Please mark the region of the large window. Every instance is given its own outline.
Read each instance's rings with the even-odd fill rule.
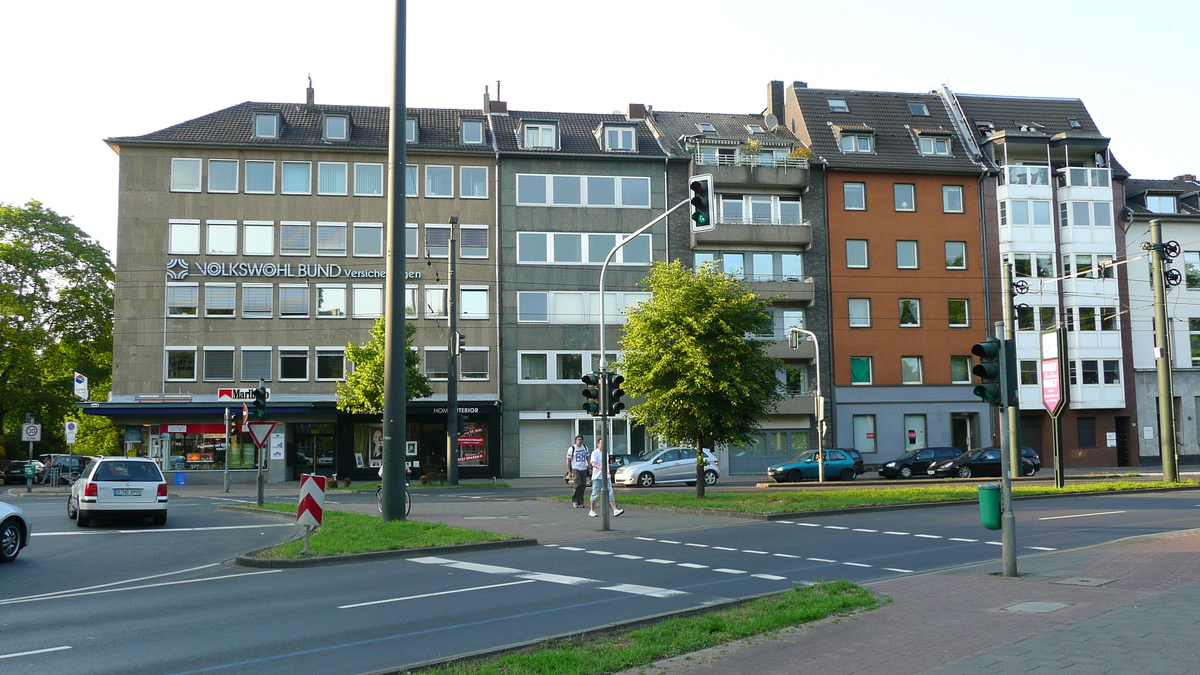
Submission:
[[[517,174],[517,204],[525,206],[543,206],[648,208],[650,204],[650,179],[645,177],[586,176],[580,175]]]
[[[894,207],[896,211],[916,211],[915,192],[915,184],[898,183],[894,185]]]
[[[854,268],[865,268],[869,266],[868,241],[860,239],[847,239],[846,246],[847,267]]]
[[[488,198],[488,167],[474,167],[464,166],[460,168],[460,196],[464,198]]]
[[[234,347],[204,347],[204,381],[234,381]]]
[[[171,192],[201,192],[201,167],[202,163],[200,159],[180,158],[172,158],[171,163]]]
[[[425,196],[431,198],[446,198],[453,197],[453,180],[454,168],[450,166],[440,166],[426,165],[425,170]]]
[[[487,319],[489,315],[489,307],[488,300],[489,292],[487,287],[462,287],[460,291],[459,313],[461,319]]]
[[[871,303],[870,299],[864,298],[851,298],[849,301],[849,327],[871,327]]]
[[[850,359],[851,377],[851,385],[868,385],[873,383],[873,376],[872,357],[866,356],[852,356]]]
[[[944,185],[942,189],[943,193],[943,209],[945,213],[964,213],[963,194],[963,187],[955,185]]]
[[[245,164],[245,192],[252,194],[275,194],[275,161],[247,160]]]
[[[377,163],[354,163],[354,195],[359,196],[383,196],[383,164]]]
[[[353,290],[353,317],[358,318],[376,318],[382,315],[383,303],[383,285],[354,285]],[[415,315],[415,302],[411,302],[414,312],[408,312],[406,306],[406,315]],[[408,297],[406,292],[406,302]]]
[[[242,318],[273,318],[273,301],[274,287],[270,284],[242,284]]]
[[[562,233],[518,232],[518,263],[529,264],[553,263],[558,264],[602,264],[605,258],[616,244],[618,235],[595,233]],[[631,264],[643,265],[650,263],[649,254],[652,247],[652,235],[644,234],[617,251],[612,260],[612,264]]]
[[[234,318],[236,307],[236,284],[223,284],[205,283],[205,316],[209,318]]]
[[[852,419],[854,447],[861,453],[875,453],[877,447],[876,442],[875,419],[875,415],[853,415]]]
[[[198,283],[167,283],[167,311],[169,317],[196,317],[198,313]]]
[[[283,161],[282,166],[282,179],[281,194],[306,195],[311,194],[311,179],[312,167],[311,162],[295,162]]]
[[[522,382],[533,381],[544,381],[548,380],[548,376],[547,363],[548,355],[544,353],[528,353],[519,355],[520,367],[520,379]]]
[[[554,291],[550,292],[518,292],[518,322],[577,324],[599,324],[600,308],[598,292],[574,291]],[[650,297],[649,293],[641,292],[605,292],[606,324],[619,324],[625,320],[626,312],[634,306]]]
[[[549,294],[545,292],[518,292],[518,322],[549,322]]]
[[[166,380],[171,381],[196,381],[196,347],[166,347]]]
[[[211,255],[237,255],[237,225],[235,221],[211,221],[206,221],[206,252]]]
[[[243,254],[247,256],[274,256],[274,226],[273,222],[251,221],[245,221],[243,228]]]
[[[318,195],[347,195],[347,162],[319,162],[318,167]]]
[[[1052,225],[1050,201],[1037,200],[1008,200],[1000,203],[1000,225]]]
[[[239,164],[238,160],[209,159],[208,189],[209,193],[236,193],[238,189],[238,182]]]
[[[383,253],[383,230],[382,223],[353,223],[354,234],[353,255],[359,257],[381,257]]]
[[[179,221],[171,220],[169,224],[169,233],[168,254],[191,255],[199,254],[200,226],[199,221]]]
[[[920,299],[899,299],[900,327],[917,327],[921,325],[920,310]]]

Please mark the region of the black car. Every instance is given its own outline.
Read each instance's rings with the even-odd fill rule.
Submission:
[[[94,458],[86,455],[69,454],[45,454],[38,456],[38,460],[42,462],[45,467],[38,479],[42,483],[53,479],[52,475],[57,473],[59,485],[68,485],[76,478],[82,474],[86,466]]]
[[[932,463],[955,459],[963,454],[955,447],[932,447],[910,451],[893,460],[879,466],[878,473],[881,477],[890,479],[901,478],[909,479],[918,476],[925,476]]]
[[[1,484],[24,484],[26,481],[24,474],[25,467],[29,462],[26,460],[15,460],[10,462],[3,468],[3,472],[0,475]],[[34,460],[35,472],[35,482],[41,479],[43,468],[42,463]]]
[[[1000,448],[981,448],[972,450],[953,460],[936,462],[927,469],[927,474],[939,477],[956,477],[960,478],[983,477],[1000,477],[1002,469],[1002,453]],[[1034,474],[1036,470],[1032,461],[1022,457],[1022,475],[1030,476]]]
[[[832,448],[844,453],[853,460],[856,475],[863,475],[865,472],[865,464],[864,459],[860,452],[852,448]]]

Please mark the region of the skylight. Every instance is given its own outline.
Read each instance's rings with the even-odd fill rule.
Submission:
[[[908,102],[907,104],[911,114],[915,116],[929,116],[930,114],[926,105],[924,102]]]
[[[839,112],[848,113],[849,109],[845,100],[839,99],[827,99],[830,112]]]
[[[712,123],[706,122],[700,122],[696,124],[697,128],[702,132],[709,133],[713,133],[716,131],[715,127]]]
[[[1081,125],[1078,119],[1074,118],[1070,118],[1068,121],[1070,128],[1075,129],[1081,129]]]
[[[766,133],[764,129],[761,125],[755,124],[749,124],[745,126],[751,134],[759,134]]]

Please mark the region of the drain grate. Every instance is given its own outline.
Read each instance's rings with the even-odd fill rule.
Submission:
[[[1073,577],[1051,582],[1057,584],[1091,587],[1099,587],[1112,582],[1113,579],[1092,578],[1080,577]]]
[[[1006,611],[1036,613],[1050,613],[1068,607],[1068,604],[1052,602],[1026,602],[1004,608]]]

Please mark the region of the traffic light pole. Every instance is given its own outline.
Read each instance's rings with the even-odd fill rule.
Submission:
[[[230,412],[228,407],[225,407],[224,412],[225,446],[225,457],[223,477],[224,488],[224,492],[228,494],[230,485],[229,478],[229,468],[231,456],[231,447],[229,430],[230,426]]]
[[[802,334],[813,341],[815,353],[816,377],[816,392],[814,416],[817,422],[818,478],[822,484],[825,480],[825,461],[823,444],[824,432],[824,399],[822,395],[820,375],[820,350],[816,335],[811,331],[790,326],[787,331],[798,335]],[[799,348],[798,338],[792,347],[794,350]]]
[[[447,435],[446,480],[448,485],[455,486],[459,485],[458,468],[458,446],[459,426],[458,403],[458,356],[461,350],[457,326],[458,314],[456,264],[456,246],[455,229],[458,223],[458,216],[453,216],[448,220],[451,227],[448,244],[449,262],[449,272],[448,287],[449,339],[447,381]]]
[[[1013,289],[1012,282],[1012,269],[1010,264],[1004,262],[1001,266],[1002,275],[1004,332],[1005,344],[1001,344],[1001,383],[1001,403],[1007,407],[1008,437],[1005,446],[1008,457],[1002,458],[1002,502],[1001,531],[1003,570],[1003,576],[1010,577],[1017,577],[1015,518],[1012,505],[1012,466],[1019,466],[1020,460],[1018,434],[1019,406],[1009,405],[1007,390],[1008,386],[1016,386],[1016,382],[1008,383],[1008,357],[1015,357],[1015,354],[1008,354],[1007,343],[1015,340]]]
[[[1176,454],[1175,427],[1169,341],[1165,301],[1164,264],[1161,219],[1150,220],[1151,250],[1151,280],[1154,298],[1155,359],[1157,375],[1160,454],[1163,470],[1163,480],[1176,483],[1179,479]]]
[[[264,482],[263,467],[265,458],[263,450],[266,446],[265,442],[261,447],[256,441],[257,463],[257,474],[256,478],[257,496],[257,506],[262,507],[264,503]],[[260,377],[259,386],[260,391],[264,389],[264,381]]]

